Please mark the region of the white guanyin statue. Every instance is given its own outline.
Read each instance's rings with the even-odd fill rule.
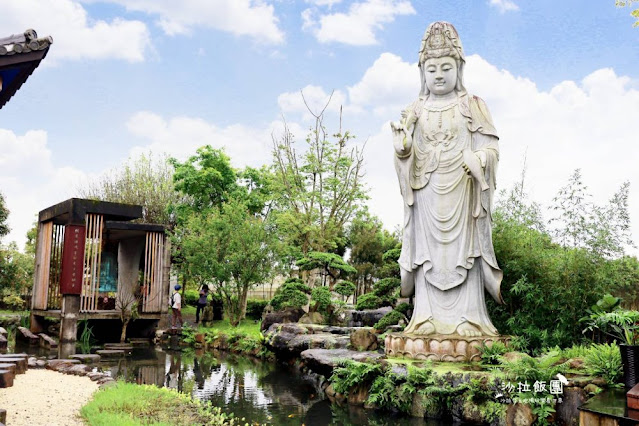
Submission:
[[[449,22],[435,22],[429,26],[424,36],[419,54],[419,64],[422,88],[418,99],[402,112],[400,121],[392,123],[395,163],[404,202],[403,246],[399,260],[402,278],[402,297],[414,296],[414,312],[404,334],[425,335],[498,336],[487,312],[484,288],[498,303],[503,303],[500,292],[502,273],[498,266],[493,249],[491,207],[495,190],[495,177],[499,156],[498,138],[491,117],[483,100],[467,93],[463,85],[464,55],[457,31]]]

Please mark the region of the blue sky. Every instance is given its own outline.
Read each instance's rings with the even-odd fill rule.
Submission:
[[[419,85],[415,64],[421,38],[429,22],[446,19],[457,27],[467,56],[466,84],[470,91],[486,100],[501,137],[500,188],[508,188],[519,176],[524,155],[527,159],[529,190],[534,199],[547,205],[575,168],[580,168],[596,202],[604,203],[625,180],[631,181],[631,217],[635,231],[639,225],[639,175],[635,163],[639,157],[634,120],[639,107],[639,28],[634,28],[629,8],[616,8],[613,0],[562,1],[484,0],[346,0],[266,1],[230,0],[2,0],[1,37],[32,28],[55,39],[48,56],[23,88],[0,112],[0,189],[7,199],[13,231],[9,238],[20,242],[38,210],[76,194],[76,187],[123,163],[130,156],[150,149],[184,159],[203,143],[226,148],[237,167],[267,163],[272,132],[278,133],[283,115],[300,142],[310,122],[301,102],[300,89],[312,104],[319,105],[334,91],[328,125],[335,124],[335,111],[343,104],[345,126],[358,136],[356,143],[366,142],[368,184],[371,189],[370,209],[391,229],[401,221],[401,201],[393,169],[388,122],[397,118],[402,108],[416,97]]]

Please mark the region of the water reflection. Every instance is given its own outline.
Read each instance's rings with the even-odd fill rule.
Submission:
[[[172,388],[201,400],[211,401],[213,405],[222,407],[224,411],[244,418],[252,424],[292,425],[408,425],[415,426],[443,424],[386,413],[378,413],[358,407],[332,405],[317,393],[311,382],[302,378],[298,373],[285,366],[220,352],[192,351],[165,351],[149,349],[135,351],[131,357],[115,361],[101,361],[102,368],[109,370],[114,377],[141,384],[152,384]]]

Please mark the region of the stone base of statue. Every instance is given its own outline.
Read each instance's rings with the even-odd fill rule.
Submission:
[[[493,343],[498,341],[508,345],[511,336],[489,336],[467,337],[456,335],[418,335],[399,333],[389,333],[385,339],[385,352],[388,357],[398,357],[421,360],[426,360],[456,362],[480,361],[480,353],[479,348],[483,345],[490,347]]]

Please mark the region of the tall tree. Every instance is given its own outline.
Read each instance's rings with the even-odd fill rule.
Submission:
[[[8,234],[10,230],[7,223],[9,214],[9,211],[5,204],[5,200],[3,195],[0,191],[0,239]]]
[[[323,123],[326,106],[318,115],[309,109],[315,120],[306,139],[306,145],[300,152],[296,149],[294,137],[286,125],[280,138],[273,138],[273,170],[275,175],[274,186],[278,208],[276,221],[283,235],[286,235],[290,245],[298,248],[303,256],[311,251],[326,252],[334,252],[344,247],[346,236],[345,227],[367,197],[363,181],[363,150],[348,143],[354,138],[348,131],[343,131],[341,126],[331,138]]]
[[[188,266],[191,276],[200,282],[212,284],[215,291],[223,297],[225,310],[231,324],[235,327],[245,315],[248,291],[255,285],[268,279],[271,267],[270,242],[272,235],[264,218],[251,212],[245,201],[233,198],[224,203],[220,208],[211,208],[199,213],[193,213],[189,215],[184,225],[181,243],[184,260]]]

